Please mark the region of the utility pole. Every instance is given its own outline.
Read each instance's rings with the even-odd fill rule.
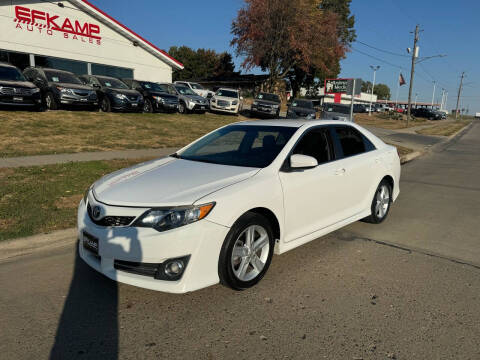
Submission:
[[[415,109],[417,105],[417,103],[418,93],[416,93],[415,96]]]
[[[455,114],[455,119],[459,118],[458,117],[458,113],[460,100],[463,83],[464,78],[465,76],[465,72],[462,72],[461,79],[458,91],[456,107]]]
[[[374,91],[375,84],[376,78],[376,71],[380,69],[380,66],[374,66],[370,65],[370,67],[374,72],[373,79],[373,83],[371,93],[370,105],[369,112],[369,116],[371,116],[372,110],[372,106]]]
[[[419,39],[419,25],[417,24],[415,29],[414,38],[414,44],[412,52],[411,70],[409,88],[408,102],[407,113],[407,127],[409,126],[409,122],[411,115],[411,106],[412,94],[414,78],[415,67],[416,59],[418,55],[417,47],[417,43]]]

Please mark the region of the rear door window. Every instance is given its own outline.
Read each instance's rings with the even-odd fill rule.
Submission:
[[[344,157],[348,157],[358,155],[375,149],[375,146],[362,134],[356,129],[350,126],[334,126],[334,133],[338,141],[338,145],[339,145]]]

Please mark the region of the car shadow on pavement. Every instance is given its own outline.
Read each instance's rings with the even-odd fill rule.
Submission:
[[[51,350],[50,359],[73,359],[77,358],[110,360],[118,359],[119,344],[118,297],[118,286],[117,282],[106,277],[88,266],[79,256],[79,248],[77,242],[74,264],[74,270],[69,290],[58,325],[54,344]],[[110,251],[114,251],[117,257],[121,259],[123,254],[127,256],[133,253],[141,259],[141,249],[137,237],[137,230],[133,230],[130,239],[122,239],[123,245],[127,244],[128,251],[125,251],[122,245],[111,243],[111,239],[116,239],[117,235],[114,227],[106,243]]]

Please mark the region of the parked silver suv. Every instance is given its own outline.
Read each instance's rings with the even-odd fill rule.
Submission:
[[[209,106],[208,100],[192,91],[189,87],[183,86],[184,85],[175,84],[173,86],[178,96],[179,102],[178,111],[181,113],[196,112],[201,113],[205,113]]]

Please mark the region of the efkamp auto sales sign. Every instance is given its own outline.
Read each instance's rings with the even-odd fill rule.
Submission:
[[[57,33],[62,34],[64,39],[76,40],[85,43],[89,43],[95,45],[101,45],[100,27],[98,25],[86,22],[81,22],[77,20],[64,17],[51,13],[28,8],[23,6],[15,6],[15,16],[14,21],[16,24],[16,29],[31,32],[35,32],[49,36],[53,36]]]

